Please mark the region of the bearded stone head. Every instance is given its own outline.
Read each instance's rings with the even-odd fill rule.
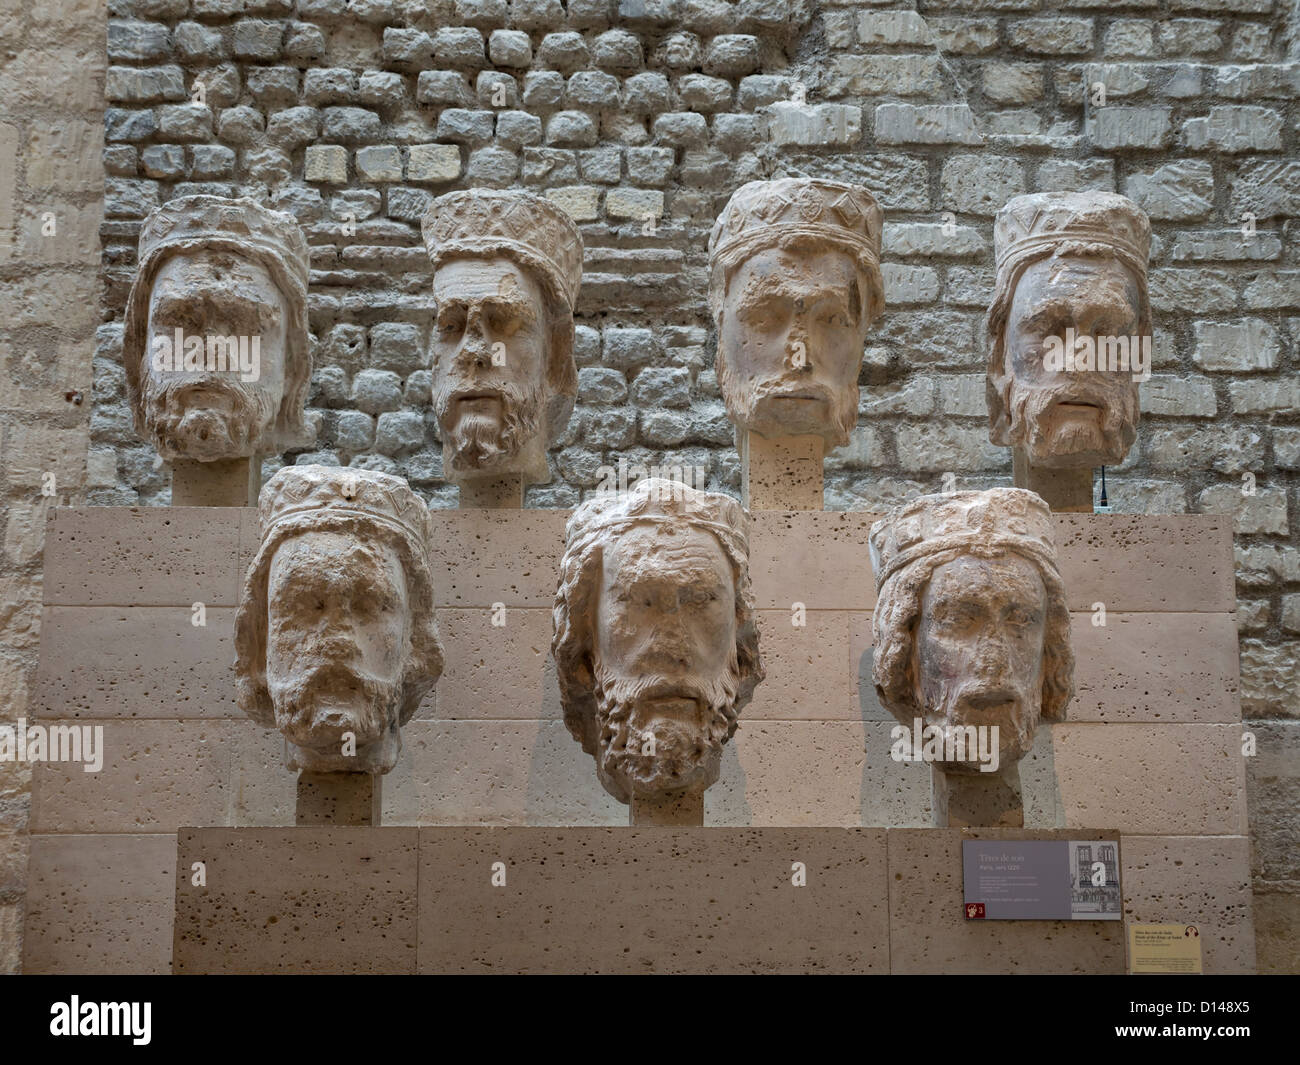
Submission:
[[[748,570],[748,518],[731,497],[697,491],[677,482],[651,477],[628,492],[597,496],[578,508],[569,521],[554,614],[552,652],[556,662],[567,728],[595,760],[601,785],[620,802],[704,792],[719,776],[722,747],[735,732],[738,716],[763,676],[753,595]]]
[[[549,201],[521,191],[475,190],[454,192],[434,200],[423,220],[423,237],[434,267],[433,289],[437,307],[433,338],[433,405],[442,442],[445,476],[460,483],[521,473],[525,484],[549,481],[546,450],[566,428],[576,393],[572,314],[581,278],[582,237],[567,213]]]
[[[244,580],[236,619],[237,689],[240,708],[257,723],[280,730],[288,744],[289,768],[318,772],[389,772],[401,751],[399,727],[408,721],[442,672],[443,658],[434,620],[433,586],[428,557],[428,511],[403,479],[379,472],[308,465],[281,468],[260,494],[261,546]]]
[[[994,298],[987,322],[990,349],[986,378],[992,443],[1023,448],[1032,465],[1047,468],[1090,468],[1121,463],[1136,438],[1139,415],[1139,381],[1150,375],[1152,335],[1147,280],[1150,227],[1145,213],[1126,197],[1102,192],[1031,194],[1013,199],[999,212],[995,224],[995,249],[998,267]]]
[[[1073,692],[1073,665],[1068,608],[1056,563],[1050,511],[1038,495],[1021,488],[922,496],[898,508],[873,525],[868,539],[878,595],[873,620],[874,645],[873,678],[879,699],[903,725],[913,729],[915,720],[962,739],[962,746],[945,742],[944,751],[965,751],[966,758],[936,763],[945,772],[978,772],[972,728],[997,726],[998,763],[1011,766],[1029,751],[1040,719],[1061,720]]]
[[[767,437],[821,435],[828,450],[846,444],[858,418],[858,380],[866,331],[883,310],[883,285],[879,268],[882,213],[868,190],[843,183],[809,179],[783,179],[748,183],[735,192],[714,225],[710,240],[710,304],[718,331],[717,373],[728,415],[737,429]]]
[[[149,214],[140,233],[137,273],[128,298],[123,345],[123,363],[137,432],[150,439],[163,459],[208,462],[272,453],[302,441],[303,413],[311,374],[307,319],[308,252],[305,238],[294,218],[248,200],[197,194],[170,200]]]

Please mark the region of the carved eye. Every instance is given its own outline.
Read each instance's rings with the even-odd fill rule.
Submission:
[[[437,325],[441,335],[445,337],[455,337],[463,332],[466,324],[466,315],[463,307],[449,307],[439,316]]]

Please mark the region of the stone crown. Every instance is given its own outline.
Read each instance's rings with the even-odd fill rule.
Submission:
[[[897,571],[923,557],[956,548],[1006,549],[1030,555],[1056,569],[1051,512],[1043,499],[1034,492],[1017,488],[996,488],[988,490],[926,495],[907,502],[873,524],[869,536],[869,549],[877,591]]]
[[[708,247],[711,271],[710,300],[716,303],[722,296],[721,276],[760,250],[777,245],[784,238],[795,236],[819,238],[852,254],[869,279],[869,316],[873,321],[883,309],[883,281],[879,267],[883,215],[880,207],[868,189],[846,183],[804,178],[786,178],[746,183],[733,194],[712,228]]]
[[[518,259],[525,265],[541,272],[556,294],[565,301],[570,311],[575,307],[582,274],[583,244],[580,232],[566,211],[547,200],[523,191],[470,189],[449,193],[434,200],[421,220],[424,243],[435,269],[445,260],[458,257],[483,257],[499,253]]]
[[[429,514],[426,505],[401,478],[381,472],[315,465],[282,467],[263,488],[259,497],[259,515],[263,541],[282,522],[310,513],[332,516],[350,516],[387,526],[398,531],[427,551]]]
[[[1148,217],[1131,199],[1114,193],[1091,191],[1035,193],[1012,198],[997,214],[994,229],[995,258],[999,273],[1011,262],[1046,246],[1069,242],[1108,246],[1130,266],[1145,274],[1150,248],[1151,232]]]
[[[290,215],[267,208],[248,198],[230,198],[208,195],[182,196],[168,201],[148,216],[142,226],[139,239],[138,258],[141,263],[150,259],[158,249],[175,244],[192,247],[235,241],[242,245],[250,245],[283,264],[286,274],[305,291],[308,283],[309,255],[306,239],[296,220]]]
[[[587,540],[601,530],[649,522],[706,529],[726,539],[743,558],[748,556],[748,518],[742,506],[730,496],[696,490],[680,482],[659,478],[648,478],[640,481],[627,493],[598,494],[581,505],[569,519],[566,535],[570,551],[577,540]]]

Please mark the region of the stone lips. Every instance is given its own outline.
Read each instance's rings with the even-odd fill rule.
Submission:
[[[1050,509],[1037,494],[1022,488],[1004,488],[922,496],[901,505],[871,526],[868,547],[878,592],[872,621],[874,642],[873,679],[880,702],[907,726],[923,714],[913,692],[915,627],[919,615],[921,594],[937,566],[964,555],[990,559],[1016,553],[1035,564],[1047,592],[1048,614],[1044,642],[1042,718],[1062,721],[1073,692],[1073,666],[1068,605],[1056,558]]]
[[[995,257],[997,268],[993,297],[986,323],[989,347],[986,369],[986,397],[989,414],[989,440],[1001,446],[1009,446],[1010,415],[1005,401],[1012,375],[1005,364],[1005,327],[1017,283],[1027,265],[1050,256],[1090,256],[1117,260],[1129,269],[1138,284],[1140,308],[1138,335],[1151,335],[1152,327],[1147,278],[1151,231],[1148,215],[1129,198],[1115,193],[1092,191],[1084,192],[1045,192],[1018,196],[1007,202],[996,216],[994,228]]]
[[[884,309],[883,279],[879,268],[883,212],[871,193],[861,186],[819,179],[787,178],[770,181],[751,181],[735,191],[714,224],[709,241],[710,276],[709,303],[716,319],[720,315],[727,274],[751,255],[792,235],[818,238],[849,253],[868,278],[868,323],[877,319]]]
[[[675,481],[648,477],[626,493],[608,493],[591,498],[574,511],[566,525],[565,546],[553,611],[552,654],[556,663],[566,726],[588,754],[598,754],[598,732],[594,694],[594,617],[597,594],[598,552],[607,538],[639,523],[658,522],[709,531],[718,539],[734,570],[737,623],[736,638],[740,679],[735,704],[736,713],[749,703],[754,691],[765,675],[759,651],[757,616],[748,563],[749,518],[742,506],[730,496],[696,490]]]
[[[573,357],[574,327],[572,317],[583,273],[583,241],[578,227],[564,210],[547,200],[524,191],[471,189],[449,193],[435,199],[422,218],[421,226],[425,247],[435,270],[448,259],[506,256],[536,274],[554,304],[547,378],[552,395],[547,406],[548,444],[553,444],[567,426],[577,392],[577,369]]]
[[[287,305],[284,393],[274,425],[274,445],[293,446],[304,432],[303,416],[312,372],[307,306],[309,253],[305,236],[293,216],[267,208],[248,198],[230,198],[203,194],[175,198],[154,209],[143,223],[139,238],[137,272],[128,295],[123,336],[122,358],[136,433],[146,435],[141,361],[146,358],[148,317],[153,278],[168,257],[205,250],[226,251],[257,262],[269,271]]]
[[[380,538],[396,548],[407,578],[411,624],[411,658],[406,668],[398,724],[406,724],[443,671],[444,657],[436,629],[433,580],[429,557],[429,515],[425,505],[402,478],[376,471],[311,465],[284,467],[263,487],[258,501],[262,543],[244,578],[235,623],[237,695],[240,708],[255,722],[269,728],[277,727],[265,676],[269,569],[277,547],[293,536],[316,531],[345,532],[361,538]]]

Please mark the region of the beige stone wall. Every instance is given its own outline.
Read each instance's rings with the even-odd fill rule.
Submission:
[[[0,718],[8,721],[27,712],[38,646],[43,544],[47,511],[53,506],[80,503],[84,492],[95,329],[99,321],[100,255],[98,228],[103,210],[103,90],[107,12],[102,0],[51,0],[37,4],[5,0],[0,3],[0,229],[0,423],[0,491],[3,502],[3,547],[0,556]],[[31,775],[27,764],[0,762],[0,973],[19,970],[28,849],[27,828]]]
[[[58,510],[49,531],[40,669],[30,706],[43,725],[102,727],[103,771],[87,774],[79,763],[39,764],[34,773],[29,907],[25,971],[169,972],[178,837],[189,826],[281,828],[295,824],[295,775],[286,771],[283,738],[248,721],[234,703],[232,630],[241,577],[259,541],[249,509],[88,507]],[[1138,921],[1182,920],[1207,926],[1207,972],[1250,972],[1255,966],[1229,522],[1220,516],[1056,516],[1054,526],[1071,613],[1078,693],[1065,722],[1040,728],[1033,751],[1021,762],[1027,829],[1120,832],[1126,914]],[[599,786],[593,762],[564,727],[550,643],[552,603],[567,511],[433,511],[436,607],[447,670],[403,732],[403,752],[381,787],[385,826],[626,826],[629,813]],[[924,827],[931,824],[929,768],[890,758],[892,720],[869,685],[874,584],[865,541],[875,515],[859,512],[759,512],[751,533],[751,569],[767,674],[725,750],[720,781],[705,794],[705,825],[724,827]],[[952,858],[939,843],[921,864],[927,876]],[[205,626],[192,624],[195,601],[205,603]],[[1093,624],[1097,602],[1106,603],[1106,626]],[[959,866],[946,866],[945,890],[953,889]],[[977,964],[998,964],[1005,954],[996,950]],[[1018,964],[1035,965],[1042,956],[1030,950]],[[498,603],[506,624],[491,624]]]

